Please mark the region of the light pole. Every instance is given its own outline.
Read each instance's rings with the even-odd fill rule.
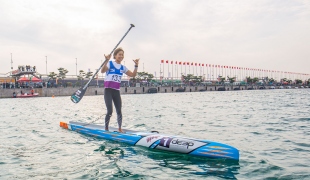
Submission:
[[[76,59],[76,77],[77,75],[77,57]]]

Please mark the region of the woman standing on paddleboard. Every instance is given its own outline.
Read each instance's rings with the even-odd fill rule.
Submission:
[[[127,69],[127,67],[121,64],[121,63],[124,58],[124,51],[122,48],[118,48],[114,51],[113,55],[114,61],[107,61],[111,59],[111,54],[107,55],[105,55],[106,62],[102,68],[100,73],[105,73],[106,71],[106,75],[104,81],[104,88],[105,86],[104,94],[104,98],[107,110],[107,113],[105,119],[105,130],[109,131],[108,130],[110,119],[112,115],[113,110],[112,103],[113,102],[116,110],[117,116],[117,120],[119,128],[118,129],[119,132],[123,132],[121,128],[122,124],[122,113],[121,109],[122,107],[122,103],[120,93],[120,88],[122,75],[125,73],[127,75],[131,77],[136,77],[139,61],[139,59],[137,59],[133,60],[135,64],[134,70],[133,72]]]

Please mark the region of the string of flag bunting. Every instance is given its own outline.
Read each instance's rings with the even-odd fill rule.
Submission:
[[[211,67],[224,68],[238,69],[251,70],[261,71],[270,72],[280,72],[289,73],[293,74],[293,73],[297,74],[306,75],[310,75],[310,74],[301,73],[289,72],[284,71],[270,70],[266,70],[253,68],[249,68],[241,67],[220,65],[208,64],[201,63],[187,62],[170,61],[170,64],[174,64],[172,63],[175,62],[175,64],[182,65],[201,66]],[[161,63],[164,63],[164,60],[161,60]],[[169,63],[168,59],[167,61],[166,59],[166,63]]]
[[[306,76],[310,76],[310,74],[304,73],[299,73],[286,71],[272,70],[263,69],[253,68],[244,67],[232,66],[223,65],[213,64],[202,63],[192,62],[173,61],[171,60],[161,60],[160,63],[163,64],[163,68],[164,68],[164,64],[168,64],[168,68],[170,63],[172,65],[176,65],[185,66],[186,69],[186,67],[187,66],[213,68],[217,68],[234,70],[239,71],[237,70],[250,71],[262,72],[273,73],[279,73],[293,75],[301,76],[305,76],[304,78],[310,78],[310,77],[306,77]],[[211,76],[216,76],[213,78],[217,78],[217,76],[223,75],[223,73],[217,72],[217,74]],[[182,72],[180,73],[186,74],[191,74],[189,73],[191,72],[187,73],[185,68],[185,71],[181,70]],[[164,77],[165,77],[164,72],[165,71],[160,70]],[[256,75],[254,74],[244,74],[247,75]],[[188,68],[189,72],[191,70]],[[173,73],[173,68],[172,70],[172,75]],[[197,71],[196,69],[196,72],[198,75]],[[175,70],[178,71],[178,69]],[[240,77],[239,77],[240,79],[242,78]],[[227,76],[227,71],[226,74]],[[168,77],[170,76],[169,74]]]

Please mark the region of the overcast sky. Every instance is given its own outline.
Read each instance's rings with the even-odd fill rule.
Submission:
[[[0,0],[0,73],[6,73],[10,71],[11,65],[11,52],[13,59],[13,69],[17,69],[17,65],[35,65],[39,73],[46,74],[46,55],[47,57],[47,72],[58,72],[58,67],[63,67],[69,70],[69,74],[76,75],[76,57],[77,59],[77,70],[92,71],[100,67],[105,54],[109,54],[133,22],[136,27],[132,29],[120,45],[125,51],[125,65],[132,70],[134,66],[132,59],[140,58],[140,71],[144,70],[150,73],[160,72],[160,59],[187,62],[213,64],[305,73],[309,73],[310,61],[310,0],[304,0],[150,0],[45,0]]]

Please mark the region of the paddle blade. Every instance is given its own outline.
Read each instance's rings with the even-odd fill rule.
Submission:
[[[79,89],[77,91],[71,95],[71,100],[73,103],[77,103],[81,100],[85,93],[87,88],[84,89],[83,87]]]

